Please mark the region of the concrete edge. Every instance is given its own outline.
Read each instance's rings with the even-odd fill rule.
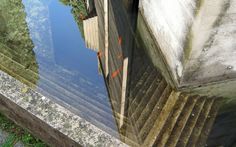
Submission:
[[[142,8],[139,8],[139,12],[137,13],[139,13],[138,17],[139,21],[141,18],[141,20],[145,26],[147,31],[150,35],[150,39],[152,40],[153,44],[156,48],[157,53],[159,54],[161,58],[161,62],[163,63],[163,66],[157,68],[163,69],[161,70],[165,71],[163,72],[169,75],[162,75],[168,79],[166,79],[170,85],[174,88],[178,89],[179,82],[178,80],[173,77],[175,77],[171,71],[170,67],[169,67],[165,58],[163,54],[162,55],[162,51],[158,48],[160,48],[157,41],[156,40],[153,33],[150,32],[152,32],[150,27],[149,26],[149,25],[143,14],[143,12]],[[153,63],[154,65],[156,64],[154,63]],[[146,35],[145,37],[147,37]]]
[[[116,138],[103,131],[74,113],[56,103],[52,101],[48,98],[39,93],[5,73],[0,70],[0,112],[2,113],[19,125],[24,128],[28,129],[31,133],[38,137],[50,145],[55,146],[66,146],[64,147],[73,146],[128,146]]]
[[[179,90],[189,93],[196,94],[204,96],[210,96],[208,97],[214,96],[223,97],[227,99],[235,99],[236,93],[236,82],[235,80],[233,81],[226,81],[223,83],[212,83],[208,85],[204,85],[200,87],[190,87],[186,88],[184,87],[181,89]]]

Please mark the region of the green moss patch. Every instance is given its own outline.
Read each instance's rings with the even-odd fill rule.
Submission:
[[[39,139],[36,138],[32,135],[26,130],[25,130],[18,126],[1,114],[0,115],[0,129],[1,129],[6,132],[10,134],[9,135],[7,139],[3,145],[1,146],[4,147],[13,147],[14,145],[15,144],[20,141],[27,147],[48,147],[48,145],[47,145]]]

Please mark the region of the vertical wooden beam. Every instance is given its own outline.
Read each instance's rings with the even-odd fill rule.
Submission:
[[[121,114],[119,126],[121,128],[124,122],[124,116],[126,104],[126,95],[127,83],[128,67],[128,57],[126,57],[123,61],[123,71],[122,86],[121,101],[121,105],[120,116]]]
[[[109,73],[108,56],[109,58],[108,46],[109,48],[109,41],[108,36],[109,38],[109,32],[108,34],[109,29],[107,28],[109,28],[108,19],[108,6],[109,6],[108,4],[109,0],[104,0],[104,19],[105,23],[104,21],[105,29],[105,76],[107,77]]]

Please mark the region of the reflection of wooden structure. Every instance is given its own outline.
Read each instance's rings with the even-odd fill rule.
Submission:
[[[219,106],[219,99],[212,97],[212,98],[196,96],[192,96],[187,93],[183,93],[176,91],[169,85],[161,74],[153,65],[149,60],[142,49],[142,40],[138,41],[139,45],[133,45],[133,33],[125,9],[120,1],[116,0],[109,1],[108,9],[109,9],[109,43],[108,64],[106,62],[104,34],[105,34],[104,15],[104,9],[103,0],[99,0],[94,2],[97,8],[100,45],[99,49],[101,49],[99,56],[108,90],[110,95],[110,99],[120,135],[120,139],[131,146],[181,146],[200,146],[204,145],[218,110]],[[124,73],[124,61],[128,58],[129,62],[127,65],[127,71]],[[106,68],[107,65],[110,73],[105,75]]]
[[[95,8],[94,4],[94,0],[85,0],[86,2],[86,6],[87,10],[89,13],[92,12]]]
[[[96,9],[98,16],[99,36],[100,42],[99,46],[100,52],[99,50],[101,63],[103,70],[106,76],[107,82],[112,89],[116,89],[118,91],[112,90],[110,90],[110,96],[117,100],[115,101],[111,101],[114,109],[118,114],[122,113],[121,104],[122,103],[124,109],[126,102],[122,101],[122,88],[126,87],[127,80],[123,81],[123,78],[126,78],[127,72],[124,74],[123,70],[127,68],[128,68],[128,61],[126,58],[128,57],[128,49],[131,48],[132,42],[130,29],[121,28],[116,26],[116,22],[120,22],[118,20],[123,17],[125,12],[123,8],[122,8],[119,3],[114,10],[109,0],[108,7],[109,12],[108,19],[109,23],[108,28],[105,27],[106,22],[104,18],[105,17],[103,1],[97,1],[95,3],[97,10]],[[126,27],[129,27],[129,23],[125,21],[122,25],[121,21],[119,26],[126,25]],[[108,40],[105,39],[106,30],[109,30],[108,35]],[[121,13],[120,17],[114,17],[119,15]],[[127,97],[126,96],[123,92],[123,96]],[[125,63],[127,66],[123,66]],[[129,42],[130,43],[125,43],[125,42]]]
[[[30,37],[29,30],[25,21],[26,15],[24,11],[24,6],[18,1],[10,2],[7,0],[2,0],[0,4],[0,26],[1,24],[0,31],[0,69],[17,78],[23,82],[33,87],[34,87],[37,82],[39,78],[38,71],[38,66],[35,55],[34,50],[33,52],[34,45]]]
[[[171,87],[154,67],[149,63],[137,64],[137,62],[133,64],[133,70],[135,70],[131,84],[128,112],[127,120],[129,120],[130,125],[126,125],[125,135],[142,146],[152,146],[152,145],[160,147],[165,146],[202,146],[206,140],[219,107],[219,100],[215,98],[211,98],[196,96],[191,96],[188,94],[175,91]],[[136,67],[142,67],[140,68],[135,68]]]
[[[84,34],[85,39],[86,47],[91,49],[97,52],[98,52],[99,46],[98,29],[98,19],[96,15],[95,17],[89,18],[85,20],[83,20]]]
[[[40,42],[36,44],[41,43],[37,48],[36,55],[37,53],[37,60],[33,49],[34,47],[33,43],[30,37],[31,33],[29,30],[25,19],[28,19],[30,11],[27,11],[29,7],[34,8],[38,7],[38,3],[29,2],[24,6],[20,0],[11,1],[7,0],[3,0],[0,4],[0,9],[5,11],[0,11],[1,24],[5,23],[4,29],[3,27],[4,34],[0,34],[0,70],[2,70],[10,75],[32,87],[36,87],[43,95],[50,98],[79,116],[100,128],[108,132],[116,131],[116,126],[114,123],[113,113],[111,109],[110,102],[106,95],[106,91],[102,88],[99,87],[92,82],[85,76],[54,63],[54,61],[49,54],[51,48],[47,46],[49,40],[44,38],[45,40],[40,39],[43,36],[47,36],[50,26],[46,26],[40,22],[41,28],[47,28],[46,30],[36,29],[36,33],[39,38]],[[39,14],[41,10],[45,10],[43,5],[40,10],[36,9],[29,9],[34,10],[35,14]],[[39,24],[35,24],[35,21],[31,20],[34,27],[38,27]],[[45,47],[46,46],[49,52],[44,53]],[[44,16],[45,20],[49,20],[48,16]],[[24,92],[30,89],[22,89],[23,94]],[[38,70],[39,66],[40,68],[40,80]],[[1,17],[6,18],[2,21]],[[5,39],[7,35],[9,39]],[[15,35],[11,36],[15,33]],[[21,37],[14,37],[19,36]]]

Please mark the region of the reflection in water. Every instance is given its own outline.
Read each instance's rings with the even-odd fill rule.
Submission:
[[[116,117],[117,127],[118,125],[121,140],[132,146],[156,146],[160,147],[165,146],[202,146],[206,140],[210,130],[209,130],[214,120],[219,107],[220,99],[197,96],[190,96],[190,94],[182,93],[175,91],[166,81],[161,74],[148,59],[143,49],[145,44],[142,41],[139,36],[136,36],[138,40],[131,48],[127,44],[132,44],[134,37],[132,34],[133,30],[128,19],[126,11],[122,5],[116,0],[112,0],[109,6],[111,16],[115,16],[109,18],[110,27],[109,40],[109,75],[106,80],[111,102],[113,107],[113,112]],[[131,60],[129,67],[127,86],[127,94],[124,102],[122,102],[121,96],[123,92],[122,88],[124,79],[122,75],[126,74],[122,71],[123,61],[123,57],[130,56]],[[120,43],[119,38],[121,37],[125,38],[126,44]],[[104,56],[100,57],[104,69],[105,67]],[[98,17],[102,14],[98,9]],[[128,50],[132,48],[132,52],[130,55]],[[96,5],[102,4],[98,1],[97,1]],[[130,27],[123,28],[123,26],[130,26]],[[120,54],[121,52],[123,54],[121,59]],[[102,48],[100,52],[104,52]],[[124,108],[124,112],[120,111]]]
[[[195,146],[205,146],[209,134],[216,117],[217,116],[216,122],[211,133],[214,137],[208,140],[209,146],[216,146],[225,144],[225,140],[229,139],[232,142],[227,145],[231,146],[235,139],[235,131],[233,128],[232,132],[228,133],[222,131],[218,134],[213,131],[220,130],[221,121],[227,124],[230,124],[232,128],[235,121],[232,116],[227,116],[230,112],[223,115],[229,118],[227,119],[222,119],[220,115],[216,116],[218,111],[223,102],[221,98],[213,97],[192,96],[191,93],[183,93],[175,91],[166,81],[159,71],[154,66],[150,60],[149,62],[149,57],[145,55],[144,49],[146,45],[141,38],[140,30],[137,30],[136,40],[134,39],[135,29],[130,25],[135,23],[127,16],[135,16],[135,14],[127,14],[131,10],[126,11],[122,3],[117,0],[111,0],[109,4],[109,54],[107,58],[109,59],[109,75],[105,78],[110,97],[110,98],[120,135],[120,139],[131,146],[155,146],[159,147],[170,146],[186,146],[190,147]],[[100,37],[103,43],[104,41],[104,32],[103,11],[100,9],[104,7],[101,0],[95,1],[100,25]],[[100,52],[103,56],[99,56],[103,70],[104,71],[106,65],[105,61],[104,52],[105,52],[103,44],[101,42]],[[122,99],[123,87],[124,79],[125,81],[124,75],[128,76],[125,102]],[[124,66],[123,61],[128,56],[130,61],[128,73],[123,72]],[[220,135],[224,136],[221,141],[212,144]],[[220,112],[224,111],[226,109],[222,108]],[[134,40],[138,41],[133,44]]]
[[[36,84],[39,78],[38,73],[38,67],[33,49],[34,47],[33,43],[29,35],[29,30],[25,20],[26,16],[24,12],[24,8],[23,4],[19,1],[1,0],[0,5],[0,34],[0,66],[1,70],[5,71],[32,86],[32,85]]]
[[[236,145],[236,100],[234,99],[230,99],[232,100],[227,100],[220,110],[218,116],[217,114],[216,120],[213,126],[210,136],[209,136],[207,144],[211,147],[220,146],[220,145],[226,147],[235,147]]]
[[[0,0],[0,69],[5,71],[27,84],[36,86],[37,90],[41,92],[97,126],[120,139],[124,142],[132,146],[204,146],[207,138],[216,116],[222,100],[215,97],[210,98],[198,96],[193,96],[188,93],[183,93],[175,91],[165,80],[159,70],[155,68],[143,49],[145,48],[145,43],[141,38],[138,30],[135,36],[135,24],[137,15],[136,8],[131,8],[134,4],[125,2],[125,6],[118,0],[112,0],[109,4],[109,36],[108,43],[104,38],[105,33],[104,16],[104,8],[102,0],[95,0],[96,11],[87,14],[85,7],[81,1],[73,0],[53,0],[49,1],[45,0]],[[208,141],[209,145],[219,145],[229,139],[230,141],[229,146],[233,144],[235,139],[235,129],[230,132],[225,132],[219,129],[222,124],[232,125],[227,129],[235,128],[234,114],[235,113],[231,113],[235,106],[225,106],[220,111],[210,137]],[[99,54],[85,48],[83,37],[83,26],[82,20],[94,16],[96,12],[98,16]],[[97,66],[99,64],[103,73],[106,66],[105,57],[108,59],[108,64],[109,75],[102,77],[98,75]],[[105,53],[105,43],[109,44],[109,52],[107,57]],[[125,61],[128,57],[128,71],[124,72]],[[220,136],[222,140],[216,143],[211,142]]]
[[[116,135],[116,127],[112,113],[112,111],[102,76],[98,74],[97,54],[96,53],[85,48],[84,40],[80,34],[77,23],[74,19],[75,16],[71,15],[71,10],[76,9],[64,5],[57,0],[48,1],[46,0],[22,0],[0,0],[0,10],[1,28],[0,47],[1,51],[0,64],[1,70],[7,71],[10,75],[14,76],[18,79],[27,84],[36,87],[38,91],[64,106],[80,116],[86,119],[100,128],[112,133]]]
[[[98,75],[96,53],[85,48],[84,41],[81,35],[74,17],[71,13],[71,6],[65,6],[58,1],[54,0],[49,3],[45,3],[39,0],[30,1],[26,0],[23,2],[26,9],[28,25],[34,44],[39,47],[34,49],[37,57],[37,61],[39,64],[40,79],[37,86],[41,92],[51,97],[59,103],[68,107],[74,112],[101,128],[105,128],[115,130],[116,128],[106,91],[102,77]],[[36,18],[42,18],[37,21]]]
[[[0,14],[1,23],[0,21],[0,32],[2,35],[2,37],[1,38],[5,37],[6,33],[6,28],[7,30],[6,25],[6,23],[4,17],[2,15],[2,11]],[[1,39],[1,40],[2,40],[3,39]]]
[[[32,40],[34,44],[34,50],[36,53],[37,58],[44,58],[51,61],[51,62],[55,62],[54,59],[54,52],[51,27],[50,21],[49,10],[46,4],[41,1],[35,0],[36,1],[23,0],[22,3],[24,4],[26,15],[27,15],[26,20],[28,27],[30,31],[30,35]]]
[[[87,17],[88,13],[85,5],[85,1],[81,0],[82,1],[74,0],[60,0],[60,2],[61,2],[65,5],[70,6],[72,8],[71,11],[74,17],[74,18],[76,21],[82,36],[84,39],[83,23],[83,19]]]

